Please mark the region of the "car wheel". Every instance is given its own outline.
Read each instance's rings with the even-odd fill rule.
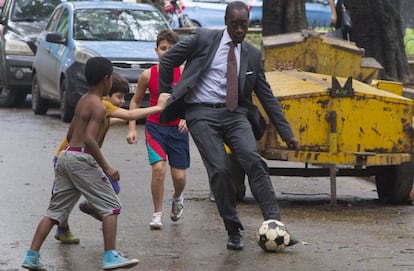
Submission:
[[[0,106],[7,107],[19,107],[23,105],[25,101],[27,96],[27,92],[22,90],[15,90],[7,88],[4,88],[0,89]]]
[[[62,80],[61,87],[61,100],[60,104],[61,118],[62,121],[68,123],[72,120],[74,113],[74,107],[69,104],[68,95],[66,84],[64,80]]]
[[[39,115],[43,115],[47,112],[49,105],[49,104],[48,100],[42,98],[40,92],[40,87],[39,87],[37,75],[36,74],[33,76],[32,87],[32,109],[34,113]]]
[[[378,195],[381,202],[387,204],[394,204],[409,203],[409,194],[413,186],[414,174],[414,162],[408,162],[400,165],[388,166],[381,167],[375,177],[377,190]]]

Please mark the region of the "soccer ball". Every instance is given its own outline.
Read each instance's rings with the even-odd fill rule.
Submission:
[[[256,234],[256,239],[258,244],[264,251],[271,252],[277,252],[281,251],[289,244],[290,240],[290,235],[285,225],[281,222],[277,220],[270,219],[263,222],[263,224],[257,229]]]

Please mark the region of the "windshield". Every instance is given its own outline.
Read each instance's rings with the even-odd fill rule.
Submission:
[[[57,5],[62,2],[59,0],[15,0],[15,5],[12,12],[11,17],[11,21],[26,21],[31,22],[38,21],[47,20]]]
[[[157,35],[160,30],[168,27],[158,11],[139,10],[100,9],[89,10],[88,9],[76,11],[74,21],[74,39],[79,40],[84,40],[103,41],[107,40],[116,41],[155,41]]]

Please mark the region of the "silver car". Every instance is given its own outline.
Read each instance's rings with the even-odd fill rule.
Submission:
[[[142,4],[119,2],[105,2],[89,1],[87,2],[69,2],[61,4],[55,9],[45,29],[39,36],[37,42],[37,50],[33,65],[32,96],[32,108],[35,114],[46,114],[50,102],[56,102],[60,104],[61,118],[64,122],[68,122],[72,119],[75,107],[80,97],[88,90],[84,76],[84,66],[89,57],[102,56],[110,59],[114,66],[114,70],[130,81],[131,96],[141,72],[159,62],[155,52],[156,38],[159,31],[169,27],[165,17],[154,7],[147,4]]]

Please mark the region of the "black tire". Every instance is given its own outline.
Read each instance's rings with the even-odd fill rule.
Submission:
[[[413,186],[414,174],[414,162],[408,162],[400,165],[392,166],[386,166],[379,168],[378,172],[375,179],[376,181],[377,193],[381,202],[387,204],[399,204],[410,203],[409,194]]]
[[[23,90],[16,90],[5,88],[4,89],[0,89],[0,106],[5,107],[21,107],[24,103],[26,99],[27,95],[27,91]]]
[[[68,98],[68,94],[65,81],[63,80],[62,79],[61,88],[61,100],[60,104],[61,120],[66,123],[72,122],[70,121],[72,120],[74,113],[74,107],[69,104]]]
[[[246,190],[245,181],[245,172],[238,161],[236,159],[233,155],[230,155],[230,157],[232,165],[232,182],[234,190],[236,194],[236,198],[237,202],[243,202],[243,201],[245,197]]]
[[[38,79],[36,73],[33,77],[32,84],[32,109],[35,114],[40,115],[44,115],[48,111],[49,105],[49,101],[41,97],[40,88],[38,83]]]

